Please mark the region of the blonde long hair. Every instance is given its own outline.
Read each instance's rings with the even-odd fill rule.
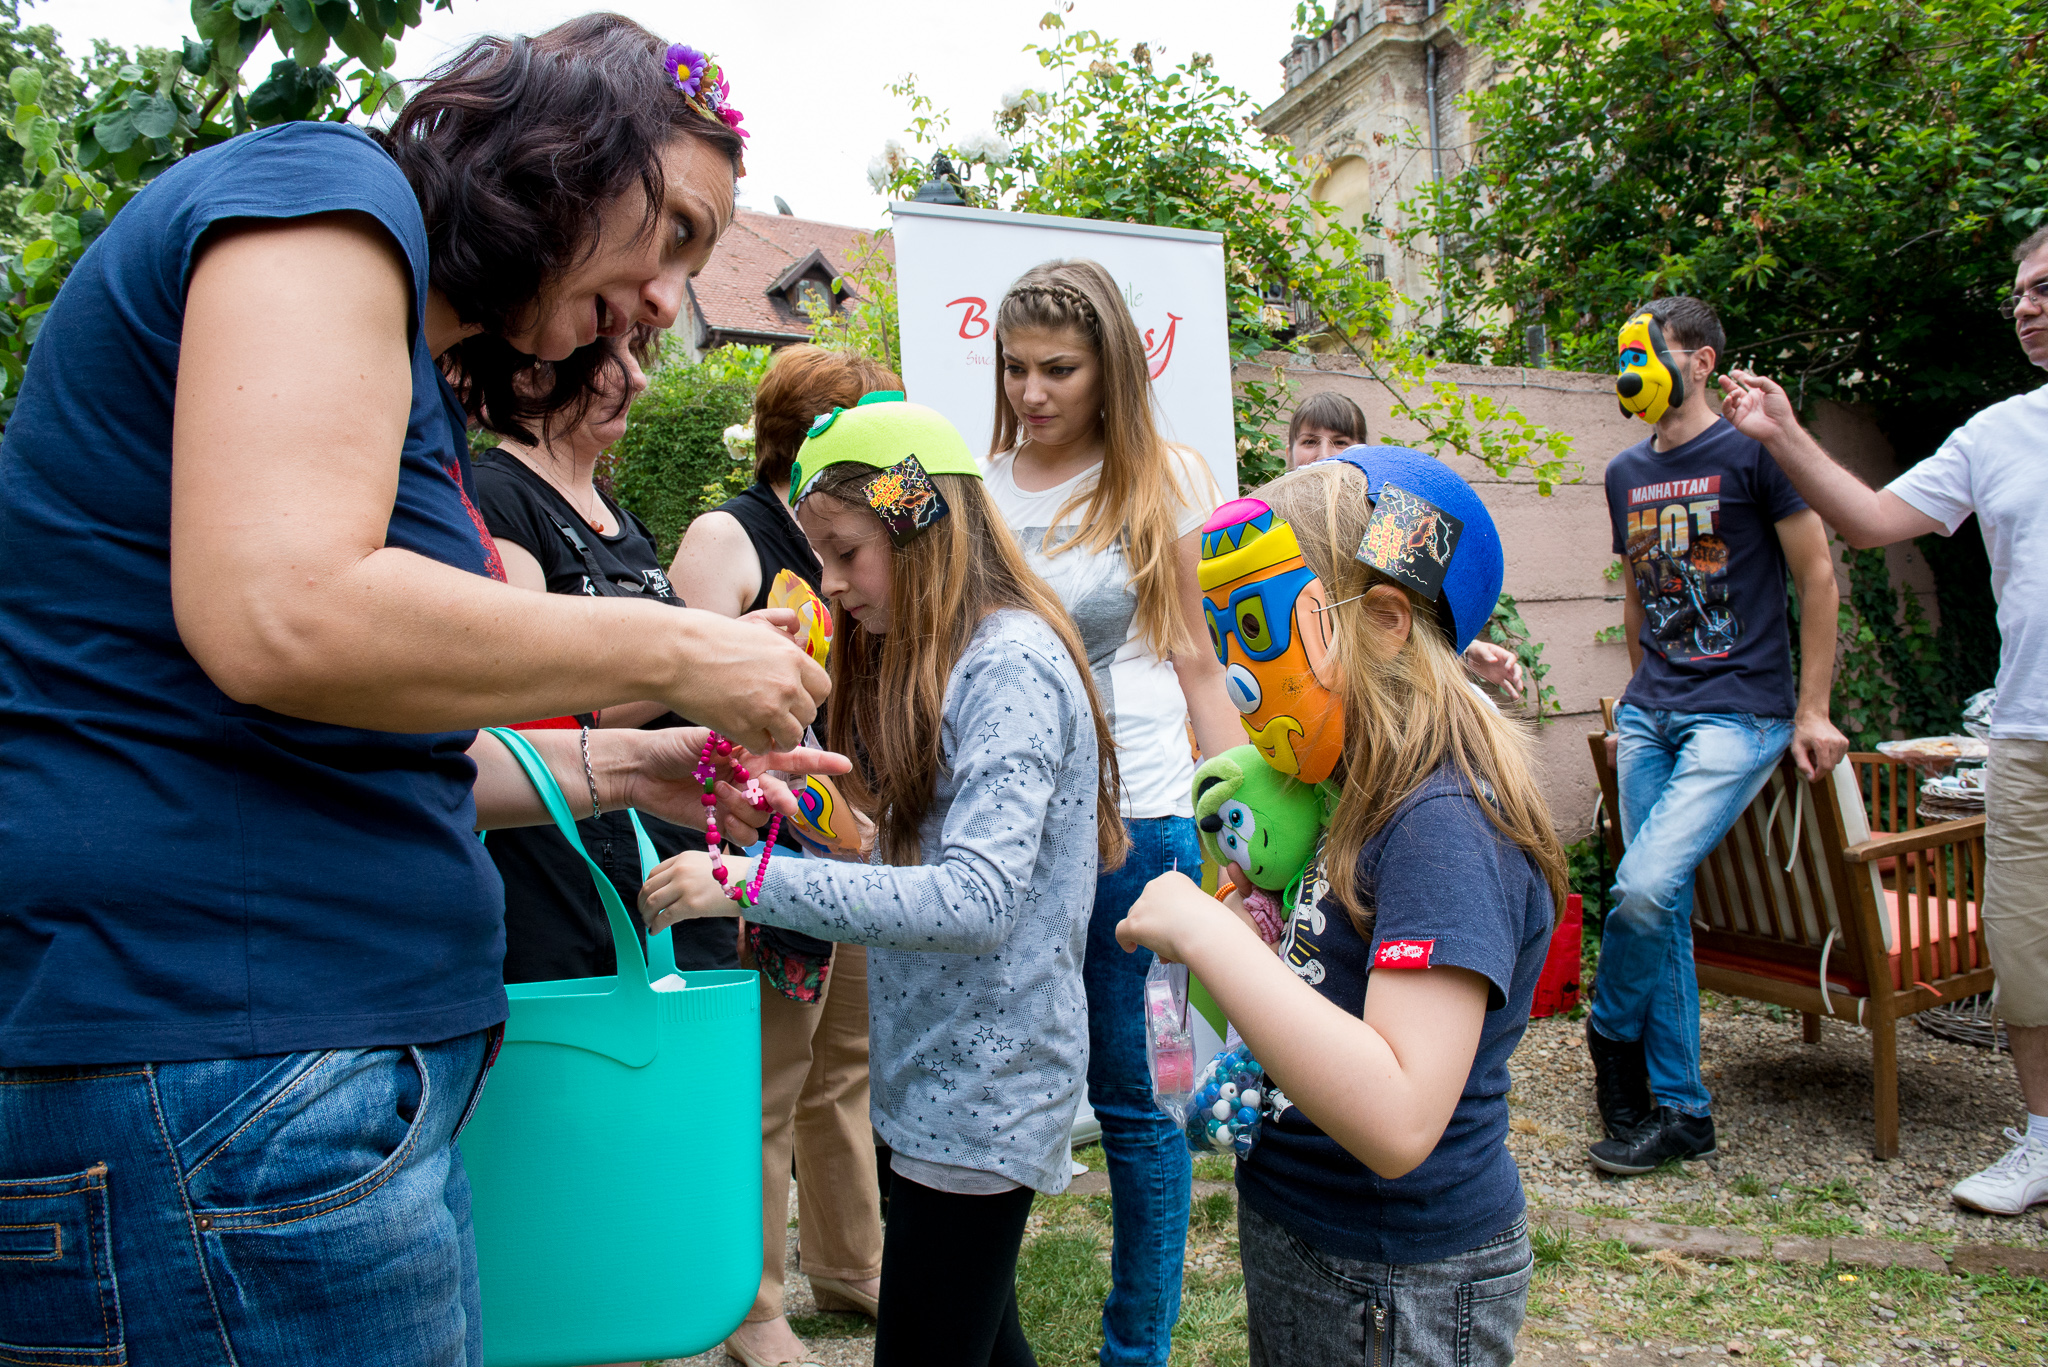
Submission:
[[[1085,339],[1097,358],[1101,378],[1104,457],[1093,491],[1069,500],[1054,517],[1056,527],[1082,508],[1077,532],[1055,546],[1048,531],[1045,552],[1054,556],[1077,546],[1096,554],[1106,550],[1121,537],[1137,599],[1136,624],[1150,652],[1164,659],[1188,648],[1193,639],[1181,599],[1177,549],[1179,512],[1198,505],[1199,491],[1186,488],[1177,463],[1153,421],[1149,364],[1140,334],[1119,289],[1105,268],[1090,259],[1048,261],[1024,273],[1001,301],[996,318],[997,358],[992,456],[1019,446],[1022,425],[1003,388],[1003,337],[1021,330],[1071,331]]]
[[[986,614],[1004,607],[1029,611],[1044,620],[1066,648],[1086,693],[1098,750],[1097,831],[1101,869],[1119,867],[1130,844],[1119,808],[1120,780],[1114,744],[1073,622],[1050,587],[1030,569],[978,478],[956,474],[931,475],[951,511],[905,546],[893,549],[889,631],[879,634],[862,631],[842,610],[835,615],[827,744],[855,760],[853,771],[836,780],[847,802],[875,823],[883,858],[894,865],[920,861],[919,825],[932,804],[943,760],[942,725],[946,682]],[[867,513],[856,487],[875,473],[870,466],[848,462],[825,468],[811,497],[827,497]]]
[[[1472,689],[1432,604],[1352,557],[1373,511],[1364,474],[1346,463],[1325,461],[1302,467],[1261,488],[1258,495],[1293,526],[1306,563],[1325,585],[1335,632],[1330,657],[1341,677],[1332,684],[1343,700],[1345,720],[1340,800],[1329,825],[1324,864],[1333,894],[1365,935],[1372,913],[1359,896],[1351,871],[1363,846],[1439,766],[1452,762],[1476,793],[1492,797],[1481,804],[1497,830],[1529,854],[1561,907],[1567,886],[1565,855],[1534,774],[1532,737],[1527,725],[1504,716]],[[1348,602],[1379,584],[1393,585],[1408,598],[1414,620],[1405,643],[1375,625],[1363,603]]]

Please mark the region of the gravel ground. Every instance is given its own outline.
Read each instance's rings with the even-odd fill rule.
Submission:
[[[2017,1220],[1972,1214],[1954,1206],[1947,1195],[1953,1183],[2007,1151],[2001,1130],[2025,1118],[2009,1057],[1932,1037],[1909,1022],[1898,1030],[1901,1116],[1900,1158],[1881,1163],[1872,1158],[1869,1034],[1830,1020],[1818,1045],[1804,1045],[1796,1013],[1777,1022],[1755,1003],[1711,999],[1703,1004],[1701,1031],[1705,1078],[1713,1095],[1719,1157],[1639,1178],[1616,1179],[1596,1171],[1584,1152],[1599,1133],[1581,1021],[1554,1018],[1534,1021],[1513,1060],[1512,1146],[1533,1204],[1757,1228],[1795,1218],[1818,1220],[1825,1205],[1838,1231],[2048,1247],[2048,1206]],[[1841,1186],[1819,1197],[1837,1178],[1855,1188],[1853,1196]]]

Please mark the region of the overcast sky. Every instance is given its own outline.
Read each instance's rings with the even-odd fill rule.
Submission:
[[[958,136],[987,125],[1000,93],[1013,84],[1043,79],[1023,46],[1043,37],[1037,22],[1054,0],[875,0],[863,5],[800,0],[694,6],[623,1],[613,6],[669,39],[709,50],[723,61],[751,137],[741,203],[768,211],[779,194],[802,216],[866,227],[882,224],[884,201],[866,186],[866,165],[888,137],[901,135],[908,111],[883,88],[906,72],[915,72],[921,89],[954,115]],[[1173,64],[1198,51],[1213,53],[1220,75],[1265,104],[1281,93],[1280,59],[1291,40],[1294,0],[1078,0],[1067,22],[1132,42],[1148,41]],[[188,0],[24,0],[22,22],[53,25],[75,56],[100,36],[130,46],[171,44],[192,30]],[[398,71],[418,76],[480,32],[534,32],[599,5],[568,0],[453,0],[452,11],[429,11],[424,24],[400,44]],[[278,55],[267,40],[244,67],[244,79],[259,80]]]

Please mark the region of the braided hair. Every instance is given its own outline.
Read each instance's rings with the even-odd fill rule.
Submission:
[[[1104,456],[1097,480],[1056,512],[1043,549],[1052,557],[1078,545],[1094,554],[1121,545],[1138,599],[1136,624],[1150,651],[1163,660],[1192,647],[1195,640],[1181,600],[1177,547],[1179,523],[1186,508],[1213,509],[1214,487],[1198,454],[1169,447],[1154,421],[1149,363],[1143,339],[1114,279],[1100,263],[1080,259],[1046,262],[1025,273],[1004,296],[995,314],[998,358],[992,455],[1015,450],[1022,442],[1021,424],[1004,388],[1003,339],[1029,329],[1070,334],[1086,345],[1098,363],[1101,436]]]

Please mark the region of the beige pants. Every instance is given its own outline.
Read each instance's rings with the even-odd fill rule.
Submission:
[[[1987,786],[1986,885],[1982,918],[1988,948],[1998,981],[1998,1014],[2009,1026],[2048,1027],[2048,741],[1992,739]]]
[[[763,981],[761,986],[763,1203],[764,1257],[762,1283],[747,1321],[770,1320],[782,1314],[792,1149],[798,1186],[803,1271],[808,1274],[855,1281],[879,1276],[882,1247],[874,1147],[869,1113],[868,994],[865,947],[838,944],[822,1001],[810,1005],[792,1001]]]

